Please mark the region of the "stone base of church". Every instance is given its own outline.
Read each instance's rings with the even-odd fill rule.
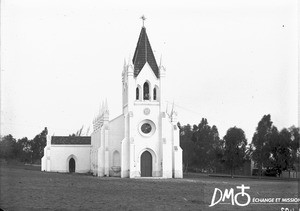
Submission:
[[[104,172],[104,168],[98,168],[98,174],[97,172],[98,177],[104,177],[105,176]]]
[[[162,176],[161,171],[153,171],[152,174],[153,177],[161,177]]]
[[[109,176],[114,177],[121,177],[121,167],[119,166],[112,166],[110,170],[109,171]]]
[[[47,172],[62,173],[71,173],[69,171],[65,170],[50,170],[52,171],[47,171]],[[81,170],[77,171],[77,170],[73,173],[83,174],[90,173],[90,170]],[[45,171],[47,170],[43,170],[41,171]]]
[[[183,174],[182,170],[176,170],[173,172],[174,178],[183,178]]]
[[[129,177],[131,178],[140,177],[140,172],[138,171],[130,171],[129,175],[131,175]]]
[[[138,171],[131,171],[130,174],[130,176],[128,177],[133,178],[140,178],[141,176],[140,172]],[[162,172],[160,171],[152,171],[152,177],[162,177]],[[172,173],[171,175],[170,173],[171,177],[169,178],[172,178]]]
[[[165,178],[172,178],[172,171],[163,171],[163,173],[162,177]]]
[[[129,170],[126,170],[122,171],[121,169],[121,178],[128,178],[129,176]]]

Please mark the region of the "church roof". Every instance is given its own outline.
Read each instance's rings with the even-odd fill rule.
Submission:
[[[134,56],[132,61],[134,66],[134,76],[136,77],[140,72],[144,66],[147,61],[153,71],[157,78],[159,78],[159,73],[158,66],[155,59],[149,40],[146,32],[146,28],[144,27],[142,27],[139,37]]]
[[[52,136],[51,140],[51,144],[56,145],[65,145],[69,144],[74,145],[90,145],[91,143],[91,137],[89,136]]]

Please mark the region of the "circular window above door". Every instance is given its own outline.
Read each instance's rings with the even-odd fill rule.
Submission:
[[[141,127],[141,131],[146,134],[149,134],[151,132],[152,128],[150,124],[148,123],[144,123]]]
[[[148,137],[152,136],[155,132],[156,128],[154,123],[150,120],[144,120],[139,123],[138,128],[139,131],[142,136]]]

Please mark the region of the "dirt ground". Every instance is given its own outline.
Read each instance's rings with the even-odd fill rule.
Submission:
[[[136,179],[102,178],[94,177],[90,175],[51,173],[39,171],[38,167],[22,166],[1,165],[0,172],[0,207],[5,210],[262,210],[281,210],[281,208],[288,208],[295,211],[299,209],[297,204],[252,204],[253,198],[293,198],[298,197],[298,181],[269,180],[264,180],[241,178],[236,178],[212,177],[194,174],[186,175],[184,179]],[[251,197],[251,203],[243,207],[232,205],[230,199],[209,208],[215,188],[222,190],[233,188],[236,194],[240,192],[236,187],[241,185],[250,186],[250,190],[245,190]],[[240,203],[245,203],[246,197],[238,198]]]

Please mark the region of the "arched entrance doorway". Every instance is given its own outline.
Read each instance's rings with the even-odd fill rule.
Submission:
[[[69,161],[69,171],[70,173],[74,173],[75,171],[75,162],[74,158],[71,158]]]
[[[146,151],[142,153],[141,158],[141,177],[152,177],[152,156],[150,152],[148,151]]]

